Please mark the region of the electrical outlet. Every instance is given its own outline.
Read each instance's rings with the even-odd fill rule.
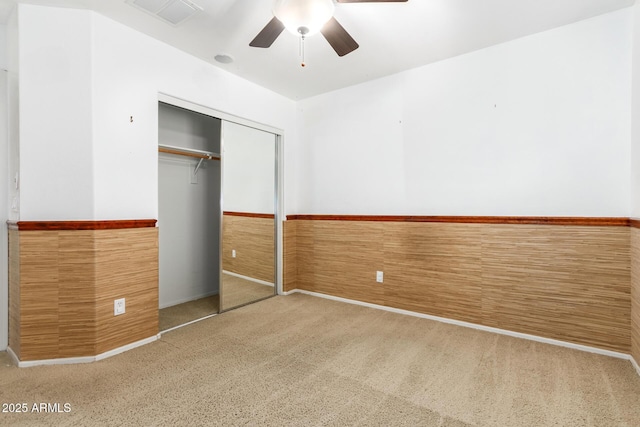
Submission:
[[[120,315],[125,313],[125,298],[120,298],[122,299],[118,299],[114,300],[114,316]]]
[[[383,283],[383,272],[381,271],[377,271],[376,274],[376,281],[379,283]]]
[[[236,250],[234,250],[236,249],[232,250],[232,258],[236,258]]]

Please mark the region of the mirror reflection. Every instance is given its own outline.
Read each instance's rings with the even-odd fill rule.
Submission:
[[[223,216],[222,225],[222,267],[220,300],[221,310],[226,310],[275,295],[275,257],[276,157],[276,135],[271,133],[238,124],[224,121],[222,125],[223,150],[222,157]]]

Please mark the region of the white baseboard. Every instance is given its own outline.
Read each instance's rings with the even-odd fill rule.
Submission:
[[[274,285],[273,283],[254,278],[225,270],[223,270],[223,273],[226,274],[239,278],[249,281],[264,285],[273,287]]]
[[[160,338],[160,333],[151,337],[105,352],[95,356],[75,357],[68,358],[50,359],[27,361],[20,361],[12,350],[8,347],[7,351],[14,360],[18,367],[24,368],[37,366],[48,365],[76,364],[85,363],[89,363],[102,360],[155,341]]]
[[[633,360],[629,354],[622,353],[558,340],[522,333],[461,321],[424,314],[411,311],[353,300],[309,291],[296,289],[283,294],[288,295],[295,293],[299,293],[332,300],[395,313],[432,320],[440,322],[479,330],[544,343],[583,351],[627,360]],[[639,369],[636,363],[636,369]]]
[[[634,356],[629,356],[629,358],[637,373],[640,377],[640,366],[639,366],[637,361],[632,357]]]
[[[160,333],[153,336],[121,347],[120,347],[95,356],[95,360],[97,361],[105,359],[135,348],[148,344],[157,340],[160,338]]]
[[[13,350],[9,347],[7,347],[6,351],[14,363],[17,365],[19,364],[19,360]]]

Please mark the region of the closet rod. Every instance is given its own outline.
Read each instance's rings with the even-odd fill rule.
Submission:
[[[220,155],[216,153],[198,150],[159,144],[158,151],[169,154],[181,155],[203,159],[212,160],[220,160]]]

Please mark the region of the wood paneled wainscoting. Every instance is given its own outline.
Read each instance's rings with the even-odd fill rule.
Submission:
[[[130,220],[126,221],[67,221],[9,222],[9,294],[10,306],[9,347],[21,361],[28,361],[95,356],[158,334],[158,234],[155,220]],[[114,317],[114,299],[125,298],[125,313]]]
[[[288,217],[284,225],[285,249],[285,290],[299,289],[517,332],[629,354],[632,348],[631,317],[631,279],[630,222],[628,218],[464,217],[390,217],[297,215]],[[634,351],[638,351],[639,312],[634,310]],[[376,283],[377,270],[384,272],[384,283]],[[638,287],[634,285],[634,305],[638,305]]]
[[[631,237],[631,325],[631,355],[635,361],[636,365],[636,369],[640,369],[640,221],[636,220],[632,220]],[[640,370],[637,372],[640,374]]]

